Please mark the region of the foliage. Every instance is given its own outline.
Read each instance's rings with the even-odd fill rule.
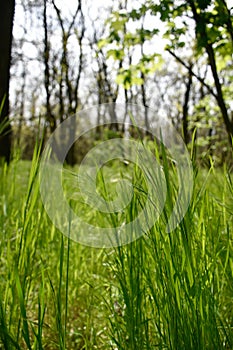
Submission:
[[[126,90],[133,86],[145,84],[148,77],[158,74],[164,60],[161,55],[157,52],[155,44],[158,33],[162,32],[167,44],[165,49],[181,64],[204,86],[208,89],[208,93],[214,97],[220,111],[219,116],[224,123],[230,144],[233,133],[231,92],[232,88],[232,76],[233,23],[231,14],[226,2],[221,0],[209,0],[203,1],[191,0],[187,1],[177,0],[164,0],[160,2],[148,0],[141,2],[137,10],[131,9],[123,11],[113,12],[112,16],[107,20],[109,31],[106,38],[100,40],[99,45],[103,47],[111,47],[107,52],[108,57],[112,57],[116,60],[122,59],[128,55],[129,50],[137,47],[141,47],[141,54],[137,64],[130,64],[122,67],[117,77],[117,83],[122,84]],[[203,56],[207,58],[206,69],[210,69],[213,78],[213,82],[201,77],[202,73],[196,73],[198,62]],[[130,25],[127,26],[126,18],[138,28],[132,33]],[[145,44],[150,44],[150,54],[144,54]],[[148,24],[153,21],[154,27]],[[183,120],[187,119],[184,112]],[[190,101],[187,101],[186,105],[190,105]],[[221,131],[216,129],[215,133]]]

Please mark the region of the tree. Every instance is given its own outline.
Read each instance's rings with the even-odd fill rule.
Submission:
[[[219,58],[227,64],[232,63],[231,53],[232,55],[232,20],[225,0],[189,0],[184,2],[163,0],[159,5],[155,5],[151,1],[151,10],[156,14],[160,12],[161,20],[169,25],[168,36],[170,35],[170,47],[169,52],[173,53],[176,48],[187,46],[183,39],[182,34],[188,33],[188,19],[194,21],[195,27],[195,39],[196,56],[206,54],[208,58],[208,63],[210,67],[214,83],[214,89],[213,93],[220,110],[227,134],[228,134],[230,143],[233,136],[233,123],[232,123],[223,91],[223,87],[221,81],[221,76],[217,66]],[[182,27],[177,28],[169,23],[175,22],[176,18],[182,20]],[[188,67],[189,72],[194,75],[192,70]]]
[[[195,23],[196,29],[196,34],[197,44],[205,49],[208,56],[209,62],[214,80],[216,91],[216,99],[222,114],[223,119],[225,124],[226,130],[229,136],[230,143],[233,136],[233,124],[231,121],[224,98],[222,85],[220,79],[217,68],[216,57],[215,51],[213,46],[217,39],[221,38],[221,33],[218,26],[225,25],[232,39],[232,32],[231,21],[228,16],[228,12],[226,17],[224,12],[218,19],[218,17],[214,17],[206,10],[211,1],[207,1],[206,4],[201,6],[201,1],[199,4],[192,0],[187,1],[190,5]],[[212,25],[212,32],[207,29],[207,25]],[[213,41],[213,35],[217,37]]]
[[[52,111],[51,104],[51,80],[49,64],[50,52],[50,45],[48,35],[47,13],[47,0],[44,0],[43,20],[44,30],[44,53],[43,57],[45,69],[44,67],[44,82],[46,94],[46,104],[47,120],[49,124],[51,133],[56,129],[56,119]]]
[[[82,0],[78,0],[74,13],[68,23],[65,18],[63,18],[61,11],[57,6],[54,0],[52,0],[52,4],[57,16],[58,23],[61,31],[61,46],[60,68],[56,70],[60,73],[57,78],[59,89],[58,95],[59,97],[59,112],[60,122],[75,114],[80,106],[79,92],[81,75],[82,73],[84,61],[83,54],[83,42],[85,31],[85,24],[82,6]],[[78,66],[73,69],[69,53],[69,41],[73,35],[76,39],[78,44],[79,53],[78,58]],[[76,161],[75,156],[75,148],[73,143],[67,155],[66,160],[69,165],[74,165]],[[76,126],[72,124],[69,130],[69,139],[75,139],[75,131]],[[79,20],[77,24],[77,19]]]
[[[0,137],[0,157],[3,157],[8,163],[10,159],[10,154],[11,144],[10,140],[11,128],[9,121],[9,89],[10,71],[11,57],[12,35],[13,24],[15,4],[15,0],[0,0],[0,31],[3,35],[0,41],[0,99],[1,106],[0,115],[0,122],[4,122],[6,126],[3,131]]]
[[[167,40],[167,51],[180,63],[187,69],[188,77],[184,99],[183,108],[183,130],[185,141],[188,142],[188,104],[193,77],[203,84],[207,88],[209,93],[214,97],[220,110],[223,122],[231,145],[233,134],[233,123],[231,119],[230,101],[227,97],[226,87],[222,82],[223,78],[222,71],[227,69],[228,66],[232,66],[232,57],[233,27],[231,15],[225,0],[165,0],[159,1],[149,0],[145,0],[140,3],[140,7],[134,8],[129,11],[122,11],[114,12],[114,16],[110,20],[110,33],[105,41],[106,44],[115,44],[116,50],[110,50],[113,55],[117,57],[125,54],[119,46],[120,42],[125,41],[130,46],[143,44],[145,39],[150,43],[161,29],[166,29],[164,36]],[[134,34],[128,32],[124,33],[123,26],[125,20],[134,22],[139,26],[145,17],[149,16],[151,22],[154,16],[157,28],[141,31],[138,28]],[[196,74],[196,64],[190,66],[190,62],[194,56],[196,63],[202,55],[206,57],[208,61],[207,65],[213,78],[211,82],[204,80]],[[133,85],[138,84],[142,86],[142,96],[145,95],[143,88],[144,86],[145,74],[141,74],[140,78],[137,82],[132,79],[135,66],[131,65],[123,73],[121,77],[124,83]],[[153,54],[143,57],[137,68],[143,73],[147,64],[155,62],[155,56]],[[186,56],[183,60],[184,52],[190,53],[190,57]],[[159,20],[164,24],[158,26]],[[219,64],[225,67],[220,69]],[[147,71],[151,74],[152,70]]]

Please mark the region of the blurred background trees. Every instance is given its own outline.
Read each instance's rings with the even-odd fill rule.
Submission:
[[[232,157],[233,115],[233,56],[232,8],[229,1],[221,0],[162,0],[141,0],[101,1],[97,4],[92,1],[76,1],[70,0],[65,3],[58,0],[16,0],[16,6],[11,74],[10,116],[13,132],[13,146],[21,150],[22,157],[31,158],[36,137],[43,133],[48,136],[60,122],[81,109],[105,102],[136,103],[153,108],[156,113],[168,116],[189,147],[194,138],[197,157],[207,159],[210,154],[219,164]],[[112,113],[111,128],[118,133],[116,121]],[[75,163],[74,150],[70,150],[69,163]],[[145,109],[145,127],[149,127],[150,122]],[[13,19],[5,10],[4,18]],[[3,31],[7,38],[11,38],[9,32]],[[7,108],[1,115],[8,115]],[[99,123],[104,117],[100,114]],[[4,153],[3,143],[0,152]],[[1,101],[4,95],[1,91]]]

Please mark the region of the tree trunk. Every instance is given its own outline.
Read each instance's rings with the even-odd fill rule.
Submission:
[[[192,68],[192,63],[190,66],[187,83],[184,85],[186,85],[186,89],[184,98],[183,109],[183,135],[186,146],[189,142],[190,141],[188,129],[188,110],[190,97],[192,82],[192,77],[193,77],[191,72]]]
[[[205,18],[200,11],[199,13],[193,0],[188,0],[190,5],[193,13],[193,17],[196,25],[196,33],[197,41],[200,37],[205,48],[206,52],[208,56],[209,62],[214,80],[217,93],[216,96],[217,102],[221,112],[224,122],[226,130],[228,134],[230,144],[232,144],[233,130],[233,123],[232,123],[225,103],[221,84],[218,73],[213,45],[208,39],[206,27],[207,24]]]
[[[47,13],[47,0],[44,0],[43,20],[44,32],[44,52],[43,56],[44,64],[44,83],[46,94],[46,110],[47,116],[46,118],[49,124],[51,134],[52,133],[53,133],[56,128],[56,119],[52,111],[51,104],[51,94],[50,79],[51,81],[49,64],[50,52],[50,45],[48,35]]]
[[[4,121],[9,122],[9,90],[10,70],[11,58],[12,34],[13,24],[15,4],[15,0],[0,0],[0,31],[2,34],[0,42],[0,103],[1,107],[0,114],[0,123]],[[10,159],[11,143],[10,139],[11,137],[11,128],[10,123],[7,123],[7,125],[4,129],[0,138],[0,157],[3,157],[8,163]]]

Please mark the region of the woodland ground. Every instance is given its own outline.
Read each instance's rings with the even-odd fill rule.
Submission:
[[[126,350],[159,349],[233,349],[233,182],[233,178],[226,166],[216,170],[213,165],[210,170],[194,168],[195,172],[194,191],[190,206],[182,223],[169,235],[165,230],[166,219],[176,192],[171,190],[162,215],[149,232],[136,241],[123,247],[107,249],[98,249],[84,246],[65,237],[55,228],[45,212],[40,197],[38,175],[38,159],[35,155],[32,162],[13,160],[9,167],[1,166],[0,202],[0,349],[122,349]],[[134,187],[138,190],[125,215],[129,221],[137,214],[139,197],[144,193],[144,186],[139,170],[132,168]],[[101,221],[101,217],[89,211],[83,206],[81,210],[85,219],[104,226],[106,217]],[[121,176],[121,165],[113,162],[105,171]],[[73,208],[80,210],[81,203],[77,198],[72,204]],[[116,223],[122,220],[116,213],[110,219]],[[68,170],[64,175],[64,189],[66,180],[70,175]],[[104,185],[100,179],[99,188]],[[74,193],[73,189],[66,194]]]

